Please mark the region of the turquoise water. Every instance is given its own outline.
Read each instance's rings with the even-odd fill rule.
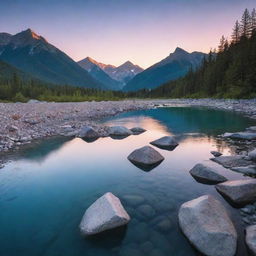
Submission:
[[[188,172],[197,162],[211,158],[210,150],[218,150],[228,155],[232,153],[229,147],[215,136],[227,131],[238,131],[254,124],[251,120],[238,115],[227,112],[195,108],[161,108],[127,113],[103,121],[109,125],[123,124],[129,128],[136,126],[144,127],[148,131],[140,135],[128,137],[122,140],[114,140],[110,138],[101,138],[92,143],[88,143],[78,138],[69,140],[61,138],[53,139],[32,145],[24,150],[12,161],[0,170],[0,256],[83,256],[188,256],[199,255],[188,242],[179,229],[177,221],[178,209],[182,203],[208,193],[212,194],[223,202],[229,211],[242,238],[243,234],[241,224],[238,218],[238,212],[230,207],[215,190],[213,186],[201,184],[195,181]],[[127,228],[117,230],[109,234],[91,239],[85,239],[80,236],[78,226],[85,211],[96,199],[109,191],[113,193],[120,198],[132,219]],[[174,151],[157,150],[166,158],[161,164],[150,172],[145,172],[137,168],[127,160],[127,156],[135,149],[146,145],[153,140],[168,134],[176,135],[180,144]],[[239,243],[237,255],[243,256],[247,255],[244,244]],[[242,178],[241,174],[230,172],[225,174],[229,179]]]

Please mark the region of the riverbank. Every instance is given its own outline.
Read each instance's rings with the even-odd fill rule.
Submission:
[[[238,112],[256,120],[256,99],[246,100],[230,100],[208,99],[171,99],[169,100],[132,100],[122,101],[92,102],[70,103],[8,103],[0,103],[0,120],[1,124],[0,131],[0,152],[8,151],[19,148],[21,145],[29,143],[34,140],[48,137],[61,135],[66,136],[76,136],[82,127],[86,125],[92,126],[102,136],[107,136],[105,128],[100,125],[98,121],[105,117],[112,116],[122,112],[165,106],[201,106]]]

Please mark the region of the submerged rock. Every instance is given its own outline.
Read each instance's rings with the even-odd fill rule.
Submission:
[[[128,156],[128,160],[132,162],[133,164],[142,169],[147,171],[152,169],[161,163],[164,159],[164,158],[161,154],[151,147],[149,146],[145,146],[143,147],[135,150]]]
[[[218,157],[222,155],[223,154],[217,151],[212,151],[210,152],[214,157]]]
[[[91,127],[90,126],[86,126],[82,128],[79,133],[79,137],[80,137],[86,140],[95,140],[99,138],[100,137],[98,133]]]
[[[241,180],[227,181],[223,183],[216,185],[216,188],[218,192],[232,204],[235,206],[239,207],[252,203],[256,201],[256,180],[254,179],[244,179],[246,180]]]
[[[100,233],[104,231],[119,227],[125,225],[130,221],[130,217],[123,207],[119,199],[115,196],[112,193],[108,192],[94,202],[86,211],[79,226],[81,233],[86,236]]]
[[[226,168],[230,168],[237,167],[247,166],[252,164],[252,162],[244,158],[244,156],[236,155],[234,156],[223,156],[212,158],[211,160],[220,164]]]
[[[222,136],[225,138],[239,139],[246,140],[251,140],[256,139],[256,133],[254,132],[239,132],[235,133],[226,133]]]
[[[256,225],[251,225],[253,226],[248,226],[246,229],[246,239],[245,237],[246,244],[248,247],[252,255],[256,256]]]
[[[128,128],[121,126],[114,126],[109,128],[109,135],[113,138],[124,138],[128,136],[132,135],[131,129],[130,131]]]
[[[176,140],[173,136],[165,136],[161,138],[151,142],[149,143],[151,144],[162,149],[172,150],[176,147],[178,146],[178,142]]]
[[[196,164],[190,171],[190,174],[199,182],[209,184],[216,184],[218,183],[228,181],[226,180],[228,179],[221,174],[219,173],[224,172],[227,170],[225,168],[211,161],[204,161],[204,162]]]
[[[135,127],[130,129],[133,134],[134,135],[138,135],[145,132],[146,130],[140,127]]]
[[[213,197],[209,195],[205,195],[198,198],[185,203],[181,207],[178,216],[180,226],[183,232],[189,240],[199,251],[205,255],[210,256],[234,256],[236,252],[237,240],[237,234],[233,224],[228,215],[223,205]]]
[[[254,150],[248,153],[248,155],[250,159],[251,160],[256,162],[256,149],[254,149]]]

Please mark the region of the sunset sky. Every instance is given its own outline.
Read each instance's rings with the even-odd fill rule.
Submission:
[[[240,19],[242,13],[245,8],[251,9],[256,6],[255,0],[72,0],[0,0],[0,31],[14,34],[22,30],[30,28],[47,39],[51,43],[61,49],[76,61],[89,56],[101,62],[117,65],[129,60],[145,68],[164,58],[178,46],[188,51],[201,51],[208,52],[210,48],[216,47],[222,34],[229,36],[236,19]]]

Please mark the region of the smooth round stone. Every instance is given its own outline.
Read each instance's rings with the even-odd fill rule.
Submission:
[[[150,234],[150,240],[154,246],[154,248],[161,248],[161,250],[167,253],[169,253],[171,251],[171,247],[170,243],[166,238],[164,235],[159,232],[155,231],[152,231]]]
[[[124,195],[123,197],[124,201],[128,203],[129,205],[133,206],[137,206],[143,203],[145,200],[142,196],[138,195]]]
[[[256,225],[252,225],[254,226],[248,226],[246,229],[246,243],[249,249],[252,254],[252,255],[256,255]]]
[[[137,248],[129,247],[129,245],[125,245],[127,246],[122,247],[119,253],[120,256],[144,256],[144,254]]]
[[[158,230],[162,232],[167,232],[171,230],[172,225],[171,221],[167,218],[160,220],[155,226],[157,230]]]
[[[145,253],[148,253],[152,251],[154,247],[153,248],[153,244],[149,241],[145,241],[147,242],[142,243],[140,247],[141,251]]]
[[[153,208],[149,205],[142,205],[138,207],[137,210],[139,213],[145,217],[149,218],[153,217],[156,213],[155,209]]]

